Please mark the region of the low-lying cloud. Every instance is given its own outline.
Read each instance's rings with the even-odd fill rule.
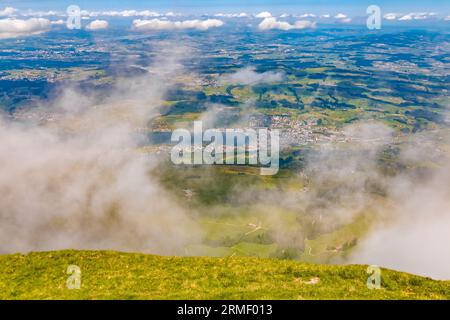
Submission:
[[[268,18],[272,17],[272,14],[270,12],[266,11],[262,12],[261,12],[255,15],[256,18]]]
[[[88,30],[94,31],[97,30],[103,30],[108,28],[109,24],[106,20],[95,20],[91,22],[86,26],[87,31]]]
[[[0,17],[10,16],[16,13],[18,10],[12,7],[5,7],[4,9],[0,9]]]
[[[405,21],[420,20],[424,20],[432,18],[437,17],[436,13],[430,12],[421,12],[417,13],[412,12],[414,13],[403,14],[405,13],[386,13],[383,17],[384,19],[392,21],[396,20],[399,21]]]
[[[148,252],[162,254],[183,254],[185,245],[199,238],[199,231],[184,209],[177,205],[168,193],[150,173],[159,159],[136,151],[143,138],[137,131],[148,123],[149,119],[159,114],[166,89],[173,84],[173,79],[181,72],[172,51],[164,52],[162,58],[157,59],[151,73],[136,77],[119,79],[108,96],[84,93],[75,88],[66,88],[61,96],[52,103],[47,102],[38,110],[53,114],[56,120],[50,123],[36,123],[32,120],[18,122],[2,116],[0,120],[0,165],[2,169],[0,176],[0,253],[27,252],[31,250],[84,249],[107,249]]]
[[[286,31],[296,29],[316,28],[316,22],[313,21],[303,20],[296,21],[293,25],[288,22],[280,21],[273,17],[269,17],[271,18],[266,18],[259,24],[258,28],[263,31],[268,30],[276,29]]]
[[[347,15],[346,15],[342,13],[339,13],[333,17],[336,19],[343,19],[347,18]]]
[[[306,14],[302,14],[298,17],[303,18],[313,18],[317,17],[317,15],[312,13],[304,13]]]
[[[97,12],[95,11],[91,12],[87,12],[87,15],[94,17],[99,16],[123,17],[135,17],[139,16],[144,17],[159,17],[164,15],[155,11],[145,10],[140,11],[136,10],[124,10],[122,11],[107,11]]]
[[[10,18],[5,19],[0,19],[0,39],[21,37],[22,36],[37,35],[49,31],[51,27],[51,23],[48,19],[40,18],[31,18],[26,20],[20,19]]]
[[[249,16],[247,13],[243,12],[241,13],[220,13],[214,14],[215,17],[232,18],[245,18]]]
[[[64,20],[60,19],[52,21],[51,20],[51,24],[54,25],[64,25],[66,22]]]
[[[308,157],[306,167],[303,171],[312,181],[314,186],[302,201],[307,204],[306,214],[320,217],[325,228],[330,225],[350,222],[361,213],[368,215],[374,220],[368,233],[360,238],[349,259],[338,262],[365,264],[372,264],[439,279],[450,279],[450,256],[448,248],[450,241],[450,190],[450,167],[449,156],[442,144],[448,145],[450,138],[445,132],[439,133],[439,140],[434,136],[420,133],[413,135],[396,152],[397,158],[388,164],[400,165],[394,173],[386,174],[380,164],[380,156],[395,143],[394,130],[378,122],[362,122],[345,127],[343,131],[349,142],[341,146],[337,144],[324,145]]]
[[[143,20],[138,19],[133,21],[133,29],[142,31],[155,30],[172,30],[193,29],[205,31],[211,28],[220,27],[224,25],[223,21],[217,19],[197,20],[173,21],[157,19]]]
[[[384,15],[383,18],[387,20],[395,20],[401,17],[403,15],[396,13],[388,13]]]
[[[257,73],[255,67],[248,67],[241,69],[234,73],[221,77],[220,82],[223,83],[235,84],[244,85],[254,85],[262,83],[271,83],[283,81],[285,79],[285,75],[283,72],[279,72],[269,71],[261,73]]]
[[[362,240],[353,253],[350,262],[357,263],[375,264],[385,267],[440,279],[450,280],[450,257],[448,246],[450,239],[450,191],[448,184],[450,177],[450,169],[447,164],[419,179],[409,176],[398,176],[388,182],[388,193],[392,204],[389,211],[384,213],[386,220],[383,224],[376,227]]]

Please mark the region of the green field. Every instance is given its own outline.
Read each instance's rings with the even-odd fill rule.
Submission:
[[[381,289],[368,289],[366,283],[368,277],[367,266],[340,266],[305,264],[289,260],[281,260],[238,257],[220,258],[202,258],[164,257],[141,254],[121,253],[106,251],[56,251],[38,253],[6,255],[0,256],[0,299],[450,299],[450,282],[437,281],[394,271],[382,269]],[[67,269],[69,265],[78,265],[81,271],[81,289],[68,289],[66,282],[68,278]]]

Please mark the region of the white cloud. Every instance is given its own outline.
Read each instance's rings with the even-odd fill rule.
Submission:
[[[100,30],[107,29],[109,25],[109,23],[105,20],[94,20],[87,25],[86,29],[88,30],[92,30],[92,31],[96,30]]]
[[[397,20],[402,21],[419,20],[423,20],[431,18],[437,15],[435,14],[437,13],[429,12],[414,12],[404,15],[403,15]]]
[[[139,16],[148,17],[158,17],[162,15],[157,12],[146,10],[142,11],[130,10],[121,11],[119,15],[125,17]]]
[[[424,16],[427,18],[431,18],[436,16],[437,14],[433,12],[428,12],[430,13],[425,13]],[[424,14],[420,15],[422,16]]]
[[[165,16],[170,17],[180,16],[181,14],[176,13],[172,12],[168,12],[164,14],[155,11],[147,10],[141,10],[141,11],[132,9],[134,10],[128,10],[116,11],[112,10],[102,11],[97,11],[81,10],[79,14],[83,17],[152,17],[156,18]],[[29,10],[21,14],[24,16],[37,17],[60,16],[67,16],[67,13],[65,11],[61,12],[55,11],[37,11]],[[0,9],[0,14],[2,11]]]
[[[22,14],[23,16],[32,17],[44,17],[57,16],[61,16],[65,15],[65,14],[55,11],[34,11],[30,10]]]
[[[413,19],[412,16],[408,14],[409,15],[405,15],[398,19],[400,21],[408,21]]]
[[[124,17],[140,16],[147,17],[157,17],[162,15],[157,12],[147,10],[141,11],[129,10],[125,10],[127,11],[122,11],[121,14]]]
[[[450,21],[450,15],[446,17],[443,19],[446,21]]]
[[[427,12],[429,13],[417,13],[414,15],[414,19],[419,19],[419,20],[431,18],[436,16],[436,13],[432,12]]]
[[[257,73],[253,67],[247,67],[237,71],[237,72],[229,75],[223,76],[220,80],[221,83],[235,84],[248,85],[253,85],[261,83],[270,83],[283,81],[286,75],[282,72],[276,72],[270,71],[262,73]]]
[[[401,14],[395,13],[388,13],[383,16],[385,18],[383,19],[390,20],[395,20],[399,18],[400,16],[401,18]]]
[[[50,30],[51,23],[48,19],[40,18],[33,18],[26,20],[9,18],[0,20],[0,39],[11,38],[22,36],[26,36],[39,34]]]
[[[286,13],[282,13],[284,14],[280,15],[280,18],[286,18],[290,16],[290,15]]]
[[[339,23],[350,23],[352,21],[351,18],[347,17],[348,16],[342,13],[339,13],[333,17],[338,20],[336,21]]]
[[[96,17],[101,16],[122,17],[159,17],[163,15],[159,13],[154,11],[148,10],[139,11],[137,10],[133,10],[111,11],[90,11],[82,10],[81,15],[85,16]],[[170,13],[173,14],[174,16],[174,13]]]
[[[272,17],[272,14],[270,12],[264,11],[265,12],[261,12],[254,17],[258,18],[268,18]]]
[[[6,7],[2,10],[0,10],[0,16],[2,17],[6,16],[10,16],[17,12],[18,10],[14,8],[10,7]]]
[[[339,13],[333,17],[336,19],[346,19],[347,17],[348,16],[342,13]]]
[[[184,29],[188,29],[207,30],[214,27],[221,27],[224,23],[220,20],[215,19],[199,20],[172,21],[166,20],[155,19],[149,20],[142,20],[138,19],[133,21],[133,25],[134,29],[139,30],[163,30]]]
[[[306,13],[299,16],[301,18],[315,18],[316,16],[315,14],[311,13]]]
[[[241,13],[220,13],[213,15],[216,17],[234,18],[243,18],[248,17],[248,14],[243,12]]]
[[[329,18],[332,16],[329,14],[324,14],[319,17],[323,18]]]
[[[314,22],[303,20],[296,21],[295,24],[291,24],[287,22],[279,21],[275,18],[273,17],[269,17],[271,18],[265,18],[258,26],[260,30],[266,30],[277,29],[287,31],[287,30],[296,29],[314,28],[316,26],[316,22]]]
[[[51,21],[51,24],[54,25],[61,25],[65,24],[65,21],[61,19],[55,21]]]
[[[350,18],[345,18],[338,21],[341,23],[349,23],[353,20]]]

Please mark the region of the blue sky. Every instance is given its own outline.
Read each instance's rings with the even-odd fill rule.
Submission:
[[[185,13],[209,13],[246,11],[251,13],[265,10],[269,10],[274,13],[280,13],[284,12],[293,13],[299,13],[310,12],[319,14],[328,13],[344,12],[350,15],[365,15],[365,10],[369,4],[375,4],[380,6],[383,12],[435,12],[445,15],[450,15],[450,0],[431,0],[427,1],[419,0],[213,0],[93,0],[0,0],[0,8],[6,6],[11,6],[20,9],[49,10],[64,10],[69,4],[78,4],[82,9],[91,10],[111,10],[134,9],[144,9],[166,11],[175,11]]]

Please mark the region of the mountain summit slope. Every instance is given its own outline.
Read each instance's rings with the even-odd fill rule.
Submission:
[[[144,254],[124,253],[108,251],[69,251],[61,251],[32,253],[25,255],[17,254],[0,256],[0,299],[450,299],[450,281],[439,281],[389,270],[382,269],[381,289],[367,289],[367,266],[341,266],[302,264],[295,261],[236,257],[224,258],[189,257],[164,257]],[[68,289],[67,282],[71,275],[67,273],[69,265],[77,265],[81,273],[81,289]]]

